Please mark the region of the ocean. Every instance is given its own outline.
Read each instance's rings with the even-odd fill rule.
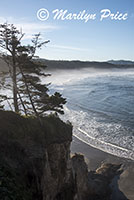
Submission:
[[[59,91],[67,99],[67,103],[64,107],[65,115],[61,116],[63,120],[67,121],[68,120],[72,123],[73,127],[73,132],[74,136],[86,143],[94,147],[114,155],[127,158],[134,160],[134,69],[112,69],[108,70],[104,69],[99,70],[91,68],[90,69],[72,70],[63,70],[51,72],[52,76],[47,78],[47,81],[51,82],[50,92]]]

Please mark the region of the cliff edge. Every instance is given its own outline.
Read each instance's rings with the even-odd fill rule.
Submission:
[[[105,164],[95,171],[88,171],[83,155],[76,154],[70,157],[70,146],[72,139],[72,126],[61,121],[58,117],[51,115],[43,118],[43,125],[41,128],[36,118],[26,118],[12,112],[4,111],[0,111],[0,199],[3,200],[7,199],[14,200],[110,200],[111,198],[112,190],[110,186],[112,180],[122,172],[120,165]]]

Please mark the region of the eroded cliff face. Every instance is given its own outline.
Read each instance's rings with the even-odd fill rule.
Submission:
[[[64,123],[59,119],[52,118],[46,118],[44,122],[45,124],[44,129],[40,129],[35,119],[25,119],[11,112],[0,112],[0,120],[4,122],[0,124],[0,199],[3,200],[7,199],[16,200],[82,200],[106,200],[110,199],[111,190],[110,187],[110,183],[114,176],[118,174],[120,166],[117,166],[109,164],[101,166],[99,169],[93,172],[88,171],[87,165],[84,160],[84,156],[76,154],[71,158],[70,155],[70,146],[72,138],[72,127]],[[59,138],[63,135],[62,139]]]
[[[62,144],[53,144],[48,146],[46,153],[46,163],[43,170],[43,175],[41,178],[41,184],[43,195],[43,200],[58,200],[62,199],[69,200],[73,199],[73,194],[74,196],[75,190],[74,192],[75,186],[72,172],[72,168],[70,156],[70,142],[66,142]]]

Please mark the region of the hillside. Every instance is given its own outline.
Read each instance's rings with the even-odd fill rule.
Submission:
[[[110,60],[107,62],[115,65],[134,65],[134,62],[133,61],[125,60]]]
[[[40,62],[45,68],[47,65],[47,70],[51,70],[60,69],[67,69],[65,70],[75,69],[90,68],[103,69],[120,68],[120,69],[129,68],[134,68],[134,62],[122,61],[111,61],[113,60],[106,62],[101,62],[79,61],[66,61],[58,60],[60,61],[54,60],[38,59],[34,59],[35,62]],[[0,60],[0,72],[3,72],[8,71],[8,67],[6,63],[2,60]]]
[[[40,59],[35,60],[38,61],[47,66],[49,68],[47,68],[48,70],[61,69],[74,69],[89,68],[106,69],[117,68],[121,68],[119,69],[124,68],[122,69],[127,68],[134,68],[134,63],[130,65],[128,64],[120,64],[105,62],[97,62],[81,61],[60,61],[50,60]]]

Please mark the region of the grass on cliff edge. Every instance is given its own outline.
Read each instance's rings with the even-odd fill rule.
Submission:
[[[60,120],[60,118],[59,118],[54,115],[50,115],[43,118],[42,117],[43,124],[42,128],[37,119],[33,117],[30,117],[26,118],[15,113],[11,111],[1,111],[0,109],[0,140],[2,139],[7,140],[11,139],[16,140],[25,140],[30,138],[31,140],[36,142],[37,143],[43,142],[47,144],[57,143],[61,143],[67,141],[71,141],[72,139],[72,126],[69,124],[67,124]]]

